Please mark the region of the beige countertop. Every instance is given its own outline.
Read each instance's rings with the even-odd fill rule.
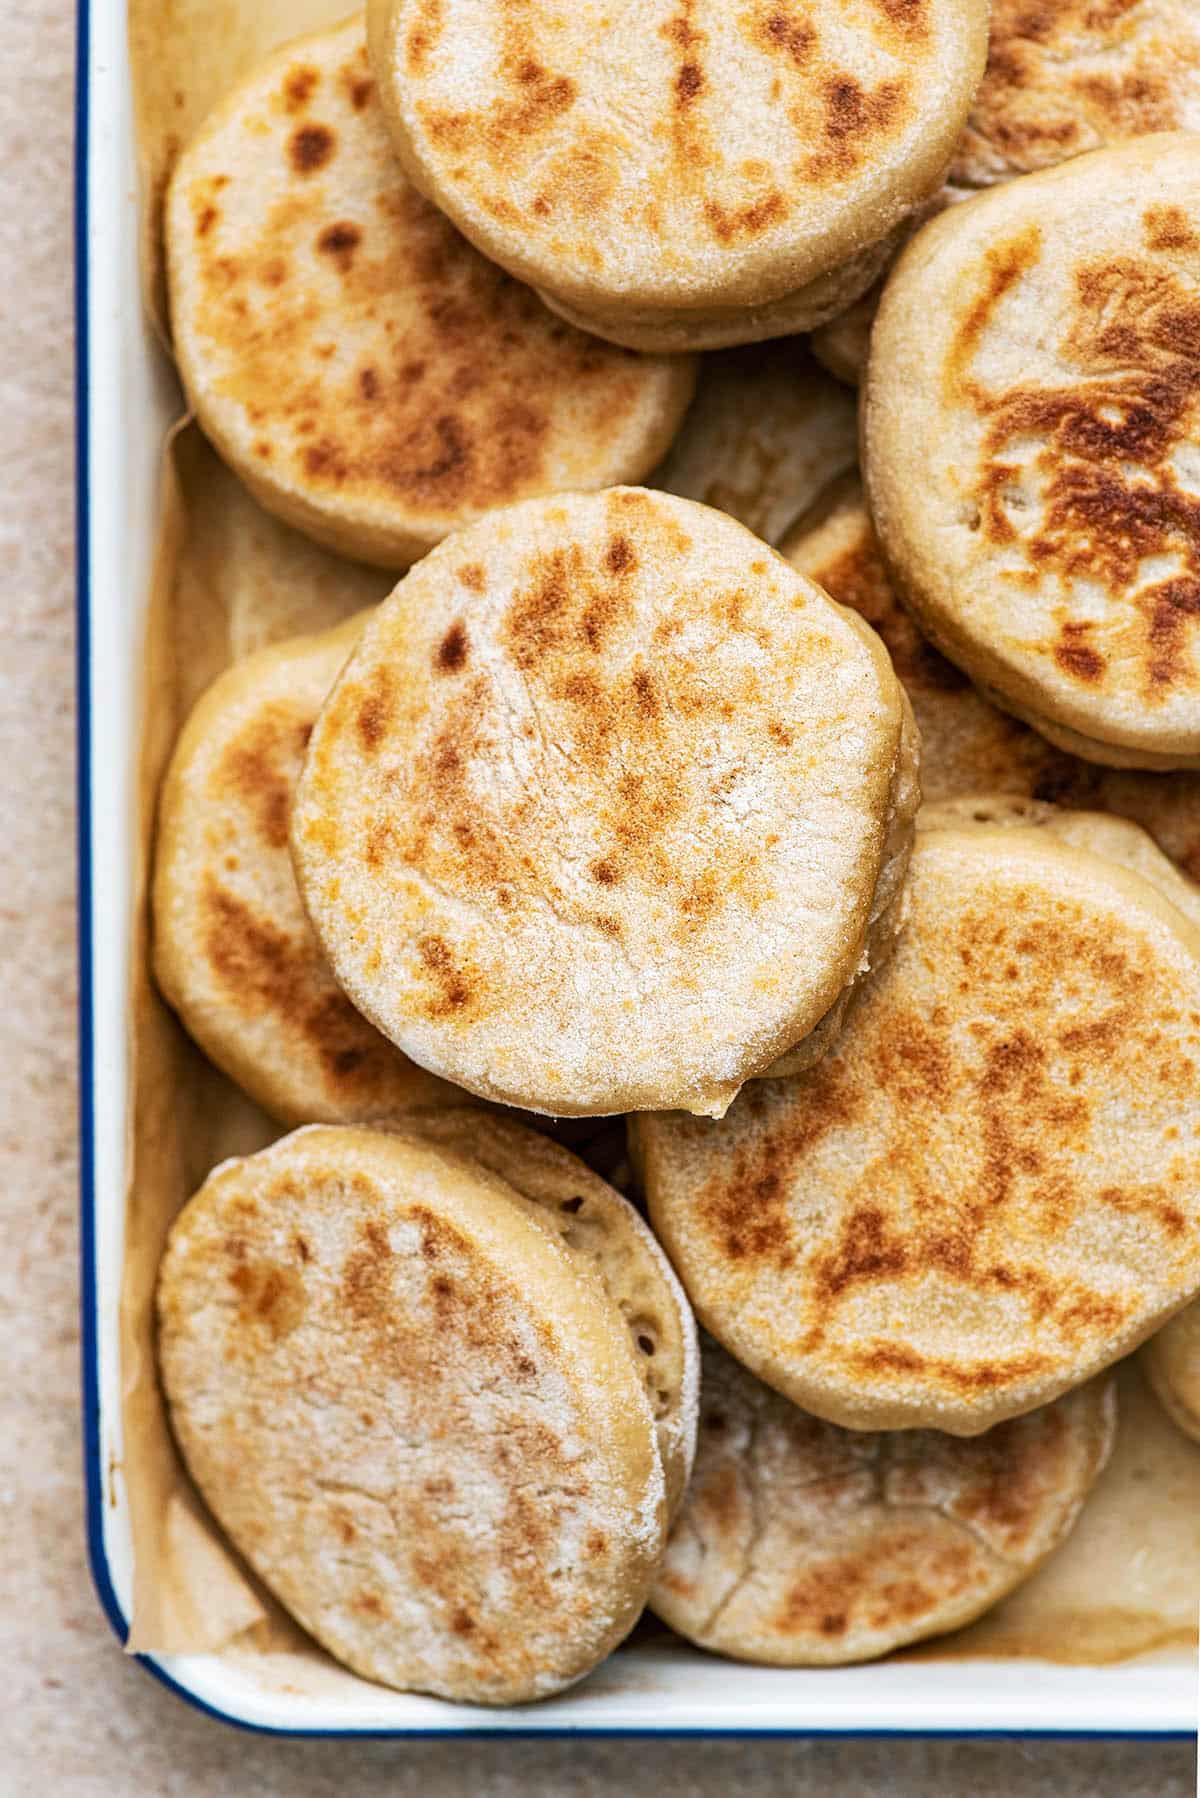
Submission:
[[[618,1790],[659,1794],[957,1794],[1068,1798],[1176,1798],[1193,1790],[1193,1753],[1187,1745],[843,1742],[432,1743],[343,1745],[250,1739],[191,1712],[122,1657],[99,1611],[85,1567],[80,1489],[77,1303],[72,659],[73,645],[70,157],[73,9],[67,0],[7,0],[0,50],[0,131],[5,201],[0,211],[0,262],[6,289],[0,319],[0,549],[4,617],[0,672],[0,964],[5,974],[0,1009],[0,1144],[6,1251],[0,1262],[0,1347],[5,1373],[0,1401],[0,1664],[6,1669],[0,1711],[0,1795],[269,1794],[397,1793],[592,1794]]]

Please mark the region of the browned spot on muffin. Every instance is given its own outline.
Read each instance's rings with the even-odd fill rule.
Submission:
[[[611,630],[629,613],[629,603],[611,582],[599,581],[589,573],[581,550],[575,545],[537,554],[532,560],[530,582],[513,597],[503,629],[504,639],[518,665],[531,671],[544,661],[569,659],[578,650],[600,651]],[[569,690],[564,685],[564,696],[586,701],[593,696],[585,683],[576,680]]]
[[[219,220],[220,216],[219,210],[215,205],[206,204],[198,212],[196,222],[197,236],[206,237]]]
[[[482,594],[486,589],[486,573],[482,565],[475,563],[460,566],[457,572],[458,580],[470,590]]]
[[[804,1155],[830,1131],[852,1121],[856,1105],[834,1062],[821,1064],[806,1078],[806,1090],[812,1097],[812,1107],[800,1116],[788,1115],[786,1105],[774,1113],[770,1128],[754,1143],[737,1142],[726,1166],[713,1175],[698,1196],[698,1215],[734,1261],[765,1260],[783,1269],[793,1264],[799,1245],[792,1231],[788,1181]],[[762,1107],[775,1106],[788,1089],[773,1082],[762,1082],[744,1092],[738,1106],[753,1117]]]
[[[466,664],[469,650],[469,641],[464,623],[461,619],[453,623],[441,641],[435,654],[435,668],[442,673],[457,673]]]
[[[372,669],[369,681],[358,704],[355,723],[360,744],[365,753],[372,754],[377,751],[386,736],[395,716],[397,698],[395,678],[391,670],[385,665],[377,665]]]
[[[862,1626],[880,1628],[912,1622],[949,1595],[968,1590],[980,1574],[980,1550],[960,1535],[931,1551],[926,1533],[917,1527],[892,1524],[864,1542],[855,1552],[834,1556],[810,1568],[786,1592],[771,1625],[779,1635],[815,1634],[831,1642]],[[916,1557],[926,1570],[929,1584],[895,1570]]]
[[[1177,251],[1190,252],[1200,249],[1200,237],[1184,209],[1176,204],[1149,205],[1142,217],[1147,248],[1155,252]]]
[[[781,222],[788,216],[789,208],[782,192],[774,188],[758,199],[739,207],[727,207],[709,197],[704,203],[704,216],[715,237],[724,243],[760,235],[772,226]]]
[[[590,871],[592,877],[599,885],[611,886],[619,883],[620,876],[618,871],[611,859],[598,859],[591,864]]]
[[[900,1234],[891,1232],[885,1213],[876,1205],[863,1205],[852,1211],[842,1225],[838,1246],[831,1253],[817,1258],[813,1268],[813,1281],[818,1302],[835,1300],[851,1285],[862,1282],[873,1284],[882,1279],[889,1279],[908,1271],[911,1250]]]
[[[846,176],[859,166],[873,146],[871,140],[892,132],[908,111],[908,80],[897,78],[881,82],[868,91],[850,74],[829,76],[822,84],[824,146],[808,157],[806,166],[810,177]]]
[[[1059,667],[1081,682],[1094,684],[1102,678],[1107,664],[1104,656],[1085,640],[1092,626],[1088,622],[1066,621],[1062,624],[1060,640],[1054,646],[1054,658]]]
[[[631,684],[637,709],[647,717],[656,718],[661,715],[661,706],[653,677],[646,669],[639,669],[632,675]]]
[[[1150,70],[1131,70],[1123,74],[1112,76],[1103,73],[1073,74],[1071,88],[1116,125],[1121,126],[1132,117],[1142,121],[1139,133],[1168,127],[1172,121],[1173,110],[1166,81]]]
[[[312,720],[297,720],[290,708],[282,706],[262,712],[228,747],[219,764],[215,776],[218,790],[233,795],[249,814],[259,838],[271,849],[286,849],[292,795],[312,727]]]
[[[689,941],[696,925],[707,922],[720,907],[723,896],[722,882],[713,868],[707,867],[688,883],[680,901],[683,916],[677,930],[677,939],[684,942]]]
[[[366,366],[359,370],[357,379],[360,396],[365,402],[372,403],[377,399],[381,391],[381,384],[378,370],[373,366]]]
[[[461,1014],[477,1005],[478,995],[468,972],[442,937],[428,933],[418,940],[417,948],[421,963],[431,978],[435,991],[425,1002],[425,1014],[434,1020]]]
[[[288,112],[293,113],[303,110],[307,105],[320,84],[320,70],[310,65],[300,65],[290,70],[285,80],[283,90],[285,106]]]
[[[946,367],[945,376],[948,387],[956,393],[966,366],[977,349],[982,336],[1001,300],[1039,261],[1042,245],[1041,227],[1031,222],[1007,242],[989,246],[984,257],[983,277],[979,292],[956,332]]]
[[[743,1188],[725,1180],[711,1183],[702,1196],[702,1202],[709,1225],[718,1235],[724,1252],[734,1261],[767,1261],[784,1271],[796,1259],[781,1174],[768,1168]]]
[[[1170,685],[1193,670],[1194,664],[1189,645],[1191,637],[1190,622],[1200,616],[1200,577],[1189,574],[1162,582],[1146,591],[1141,597],[1140,603],[1146,620],[1149,645],[1148,676],[1151,687],[1157,689]]]
[[[701,139],[685,121],[689,113],[707,85],[699,53],[707,41],[707,32],[698,30],[693,22],[693,0],[681,0],[677,12],[658,28],[663,37],[678,49],[678,59],[673,86],[673,102],[676,118],[675,134],[676,164],[687,165],[688,149],[700,146]]]
[[[334,983],[313,936],[302,926],[298,935],[281,928],[272,919],[211,879],[202,888],[201,910],[204,921],[204,948],[207,961],[232,1007],[251,1020],[269,1013],[293,1034],[298,1044],[315,1054],[332,1092],[365,1095],[385,1090],[403,1064],[397,1052],[356,1010]]]
[[[279,1340],[299,1326],[305,1314],[306,1303],[302,1276],[293,1268],[267,1260],[252,1261],[239,1258],[227,1276],[239,1297],[239,1315],[243,1323],[259,1323],[265,1326],[273,1340]]]
[[[406,39],[405,47],[407,67],[411,74],[420,75],[426,70],[431,53],[441,39],[445,25],[444,0],[426,0],[416,11]]]
[[[743,1490],[738,1465],[728,1458],[698,1476],[696,1497],[706,1522],[724,1535],[739,1529],[747,1507],[747,1495]],[[700,1429],[710,1436],[722,1437],[727,1421],[719,1415],[715,1423],[710,1422],[701,1409]]]
[[[1166,1235],[1177,1238],[1183,1235],[1187,1227],[1187,1219],[1179,1204],[1171,1198],[1163,1184],[1151,1182],[1135,1188],[1122,1188],[1110,1185],[1102,1189],[1099,1195],[1101,1202],[1120,1212],[1130,1215],[1144,1215],[1153,1219]],[[1187,1097],[1190,1092],[1194,1092],[1194,1082],[1188,1081],[1180,1097]],[[1120,1314],[1124,1316],[1124,1307],[1118,1307]]]
[[[754,36],[760,46],[784,55],[800,70],[809,65],[817,43],[818,34],[812,20],[796,17],[779,6],[769,6],[754,19]]]
[[[335,133],[328,127],[321,124],[311,124],[298,127],[289,141],[289,160],[296,174],[311,175],[327,165],[333,156],[336,143]]]
[[[342,1298],[348,1312],[359,1321],[386,1325],[393,1301],[393,1256],[386,1229],[381,1222],[369,1218],[362,1224],[359,1232],[360,1246],[347,1257],[342,1269],[341,1286]]]
[[[949,1515],[981,1526],[1000,1552],[1010,1555],[1024,1551],[1031,1530],[1041,1517],[1050,1470],[1067,1443],[1070,1428],[1061,1409],[1047,1408],[1039,1417],[1038,1437],[1030,1438],[1021,1419],[1004,1421],[983,1434],[962,1444],[954,1455],[955,1471],[960,1482]]]
[[[362,240],[361,228],[349,221],[340,221],[324,228],[317,239],[317,250],[333,259],[343,273],[348,272],[354,259],[354,254]]]
[[[618,575],[634,572],[638,565],[637,555],[629,538],[623,534],[616,534],[611,539],[605,557],[605,565],[609,572]]]
[[[705,85],[704,73],[695,62],[686,62],[680,67],[675,83],[676,103],[682,107],[689,106],[702,91]]]
[[[305,448],[301,454],[300,461],[307,475],[315,480],[323,480],[334,486],[345,483],[350,473],[350,464],[340,445],[332,437],[324,436],[316,443]]]
[[[928,0],[871,0],[873,4],[903,39],[909,41],[926,37],[929,31]]]
[[[503,175],[526,163],[539,136],[573,107],[579,93],[575,82],[566,76],[554,74],[528,59],[505,56],[503,67],[513,90],[512,99],[492,102],[486,109],[449,111],[418,104],[418,111],[432,141],[461,154],[478,152],[498,175]]]
[[[865,1374],[891,1373],[933,1376],[956,1393],[985,1394],[999,1387],[1034,1378],[1052,1365],[1047,1357],[1031,1353],[983,1362],[969,1363],[925,1355],[899,1344],[880,1340],[850,1350],[843,1356],[846,1366]]]
[[[953,1092],[951,1054],[943,1035],[935,1029],[916,1010],[894,1018],[886,1036],[873,1045],[871,1066],[876,1079],[904,1104],[925,1100],[940,1105],[949,1103]]]

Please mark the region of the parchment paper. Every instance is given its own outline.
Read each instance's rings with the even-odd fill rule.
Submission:
[[[327,627],[385,596],[392,577],[331,556],[263,513],[185,419],[164,448],[159,554],[147,615],[137,844],[137,935],[129,1049],[132,1069],[131,1158],[121,1322],[125,1481],[136,1545],[131,1650],[224,1652],[295,1688],[331,1689],[349,1680],[285,1618],[220,1536],[183,1473],[167,1423],[155,1372],[153,1296],[158,1261],[169,1222],[216,1162],[273,1141],[280,1129],[204,1060],[157,997],[147,972],[146,897],[157,788],[178,729],[199,692],[230,662],[274,640]],[[1200,1578],[1200,1449],[1173,1430],[1131,1367],[1123,1376],[1123,1415],[1118,1451],[1069,1545],[1027,1586],[974,1629],[917,1651],[925,1660],[1000,1653],[1093,1663],[1149,1651],[1194,1649]],[[289,38],[344,16],[344,5],[323,0],[130,0],[130,34],[144,199],[144,274],[148,308],[165,342],[166,324],[159,231],[162,192],[175,155],[211,104],[264,52]]]

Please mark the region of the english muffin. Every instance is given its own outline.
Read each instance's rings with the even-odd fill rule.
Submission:
[[[1200,265],[1193,221],[1200,206],[1200,160],[1194,135],[1154,135],[991,190],[927,224],[905,252],[887,285],[874,330],[864,412],[865,471],[872,516],[900,596],[929,636],[989,694],[1064,749],[1101,763],[1154,768],[1200,766],[1200,540],[1195,515],[1200,425]]]
[[[432,1144],[364,1130],[312,1126],[214,1172],[173,1225],[158,1283],[160,1367],[176,1437],[193,1478],[230,1539],[288,1610],[336,1658],[370,1680],[459,1700],[500,1705],[548,1695],[582,1677],[628,1632],[642,1607],[662,1549],[666,1508],[654,1424],[622,1320],[600,1289],[503,1181]]]
[[[1156,1395],[1172,1420],[1186,1434],[1200,1442],[1200,1302],[1194,1302],[1176,1315],[1142,1349],[1139,1362]]]
[[[368,12],[371,56],[398,152],[411,177],[486,255],[539,290],[553,308],[602,336],[639,348],[711,348],[806,329],[841,310],[871,283],[890,250],[889,233],[942,179],[985,63],[987,10],[983,0],[917,0],[853,8],[819,0],[802,11],[766,4],[735,10],[711,0],[649,0],[614,20],[598,0],[563,9],[542,0],[500,12],[486,0],[373,0]]]
[[[857,998],[835,1050],[808,1075],[750,1085],[720,1124],[675,1114],[635,1119],[634,1128],[651,1219],[702,1321],[732,1353],[783,1394],[828,1421],[859,1429],[931,1427],[969,1436],[1051,1400],[1126,1354],[1200,1290],[1200,1117],[1195,1102],[1200,1036],[1200,929],[1143,877],[1041,830],[978,827],[920,832],[909,869],[910,915],[893,957]]]
[[[174,344],[188,396],[206,433],[265,508],[338,552],[400,570],[452,530],[496,505],[560,489],[595,488],[645,474],[666,450],[693,391],[694,363],[623,353],[563,326],[530,291],[484,260],[406,180],[392,151],[366,58],[364,24],[360,15],[278,52],[231,94],[180,157],[166,201],[165,228]]]
[[[802,342],[787,340],[710,354],[702,360],[697,394],[670,453],[646,484],[708,504],[733,516],[767,542],[774,544],[804,515],[830,481],[855,465],[857,452],[857,414],[853,397],[812,362]]]
[[[655,1420],[664,1471],[668,1517],[675,1516],[682,1501],[694,1459],[699,1385],[699,1354],[696,1329],[689,1303],[667,1259],[642,1217],[625,1198],[564,1147],[512,1120],[469,1108],[414,1113],[403,1120],[402,1131],[461,1153],[507,1182],[516,1192],[539,1207],[541,1220],[556,1232],[571,1254],[600,1279],[606,1294],[625,1322]]]
[[[978,1616],[1026,1579],[1068,1535],[1112,1448],[1117,1420],[1112,1378],[1103,1376],[1051,1404],[967,1441],[932,1431],[852,1432],[818,1420],[776,1394],[706,1338],[698,1462],[685,1507],[671,1534],[650,1605],[673,1628],[702,1647],[735,1659],[789,1666],[818,1666],[869,1660],[903,1645],[956,1628]]]
[[[1023,0],[992,0],[987,66],[950,169],[951,181],[974,189],[1061,163],[1068,157],[1152,133],[1200,129],[1200,13],[1194,0],[1120,0],[1100,7],[1087,0],[1058,0],[1031,9]]]
[[[153,955],[156,983],[208,1057],[282,1122],[363,1122],[434,1104],[462,1105],[464,1094],[416,1066],[370,1025],[339,988],[304,913],[288,849],[288,819],[307,743],[324,699],[364,627],[362,614],[329,632],[290,640],[235,662],[203,695],[180,735],[160,795],[153,887]]]
[[[306,907],[339,982],[377,1027],[416,1061],[482,1096],[553,1115],[592,1115],[671,1105],[719,1116],[742,1084],[803,1040],[858,971],[888,850],[904,737],[903,696],[879,640],[731,518],[672,495],[620,488],[509,507],[438,547],[374,614],[314,728],[292,818],[292,848]]]
[[[827,590],[835,600],[858,611],[881,635],[914,708],[921,739],[920,785],[927,802],[981,792],[1003,792],[1119,814],[1139,823],[1194,882],[1200,880],[1200,775],[1186,772],[1158,773],[1104,768],[1057,749],[1028,726],[993,706],[977,692],[965,675],[938,652],[897,602],[856,476],[848,476],[830,488],[820,503],[823,515],[789,534],[780,549],[796,568]]]

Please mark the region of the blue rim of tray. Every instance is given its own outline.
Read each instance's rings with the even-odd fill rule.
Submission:
[[[120,1644],[126,1644],[130,1627],[115,1590],[104,1537],[104,1483],[101,1459],[95,1204],[93,952],[92,927],[90,480],[90,327],[88,269],[88,151],[89,147],[91,0],[78,0],[75,105],[74,201],[76,369],[76,774],[78,886],[80,1217],[82,1398],[88,1559],[98,1600]],[[139,1653],[133,1657],[161,1683],[202,1714],[258,1735],[309,1738],[521,1740],[532,1738],[686,1738],[759,1740],[821,1738],[1023,1740],[1108,1739],[1162,1742],[1192,1740],[1188,1730],[1023,1729],[968,1729],[824,1728],[809,1724],[776,1728],[674,1727],[659,1729],[584,1726],[534,1720],[516,1727],[303,1729],[262,1724],[218,1708],[181,1683],[153,1656]]]

